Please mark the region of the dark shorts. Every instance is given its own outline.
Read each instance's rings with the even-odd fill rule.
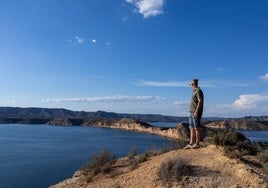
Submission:
[[[199,118],[194,118],[194,113],[190,113],[189,120],[189,128],[200,129],[201,127],[201,116],[197,117]]]

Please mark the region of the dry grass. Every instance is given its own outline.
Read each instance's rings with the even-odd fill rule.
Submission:
[[[161,163],[160,167],[159,167],[157,175],[159,179],[160,180],[168,186],[169,186],[173,183],[171,182],[177,182],[181,180],[183,175],[184,175],[188,174],[190,170],[189,161],[184,158],[182,158],[177,156],[168,159]]]

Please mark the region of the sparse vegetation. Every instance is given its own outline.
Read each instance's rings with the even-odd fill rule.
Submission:
[[[130,166],[131,171],[132,170],[138,167],[139,164],[147,161],[150,157],[155,156],[161,153],[160,151],[154,150],[153,149],[149,150],[142,154],[138,155],[137,155],[137,151],[136,151],[132,149],[129,153],[128,157]],[[134,155],[135,153],[136,155]]]
[[[136,169],[140,163],[146,162],[150,157],[154,156],[176,149],[181,149],[185,144],[185,142],[178,140],[174,140],[170,142],[170,145],[165,145],[159,150],[153,149],[149,150],[144,153],[139,155],[136,147],[131,148],[131,149],[126,157],[119,160],[116,160],[115,156],[110,154],[111,153],[107,150],[102,151],[99,155],[93,155],[92,162],[85,165],[82,170],[83,174],[88,182],[94,181],[94,177],[100,174],[109,174],[111,178],[117,176],[120,174]],[[225,153],[228,157],[235,158],[240,158],[245,155],[256,155],[258,152],[258,157],[263,163],[267,163],[268,159],[268,150],[262,149],[260,145],[252,143],[242,134],[233,130],[217,130],[213,129],[208,131],[205,139],[211,143],[218,145],[223,146]],[[189,161],[184,158],[178,157],[180,156],[175,156],[163,162],[160,166],[157,173],[158,179],[169,187],[174,183],[182,181],[184,176],[190,175],[190,171],[194,168],[189,165]],[[115,186],[120,187],[118,184]]]
[[[116,176],[122,173],[119,169],[118,171],[118,166],[117,161],[115,155],[111,155],[109,151],[110,150],[104,150],[99,154],[95,154],[92,159],[92,162],[88,162],[87,164],[83,166],[81,170],[87,182],[89,182],[93,181],[93,178],[99,174],[108,174],[112,177]],[[133,147],[129,152],[126,158],[122,159],[121,159],[119,167],[127,168],[130,170],[137,168],[139,164],[147,161],[151,156],[155,156],[162,153],[156,150],[149,150],[144,153],[140,155],[136,155],[138,154],[136,147]]]
[[[160,180],[169,186],[170,186],[172,182],[176,182],[180,181],[183,175],[188,173],[190,170],[190,168],[188,160],[185,159],[178,156],[175,156],[163,162],[162,163],[159,168],[158,171],[157,175],[159,179]]]

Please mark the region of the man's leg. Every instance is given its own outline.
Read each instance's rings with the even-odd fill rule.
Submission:
[[[186,149],[191,149],[194,143],[196,135],[195,132],[193,125],[194,127],[194,123],[193,120],[194,122],[193,115],[194,114],[190,114],[189,119],[189,123],[190,137],[190,143],[183,148]]]
[[[190,143],[191,145],[195,143],[196,135],[197,137],[196,132],[194,128],[190,128]]]
[[[195,139],[196,143],[197,144],[199,145],[200,143],[200,130],[199,129],[195,129],[194,132],[195,132],[195,136],[196,140]]]
[[[194,120],[194,124],[195,124],[194,128],[195,136],[195,143],[192,148],[195,149],[196,149],[200,148],[199,143],[200,145],[200,140],[201,134],[200,129],[200,125],[201,115],[200,117]]]

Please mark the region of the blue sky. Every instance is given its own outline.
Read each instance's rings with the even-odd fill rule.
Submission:
[[[122,113],[143,113],[182,116],[188,115],[190,97],[192,92],[189,83],[191,79],[198,78],[205,95],[205,103],[204,116],[235,117],[250,115],[268,115],[268,1],[264,0],[124,0],[45,0],[0,0],[0,84],[1,88],[0,97],[0,106],[64,108],[72,110],[96,111],[101,110]]]

